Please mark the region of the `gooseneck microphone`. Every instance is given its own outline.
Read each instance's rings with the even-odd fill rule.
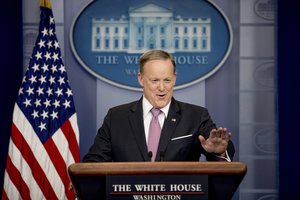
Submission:
[[[163,162],[164,160],[164,152],[162,150],[160,153],[160,161]]]
[[[151,160],[153,155],[152,151],[149,151],[148,154],[148,158],[150,162]]]

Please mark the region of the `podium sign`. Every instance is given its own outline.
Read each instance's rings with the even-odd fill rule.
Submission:
[[[191,174],[187,175],[113,175],[107,176],[106,181],[106,199],[113,200],[130,200],[128,199],[137,200],[167,199],[182,200],[208,200],[208,175],[202,175],[196,174],[192,175]]]

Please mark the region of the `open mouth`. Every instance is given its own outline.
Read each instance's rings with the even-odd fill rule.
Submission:
[[[166,94],[158,94],[157,96],[160,98],[162,98],[166,96]]]

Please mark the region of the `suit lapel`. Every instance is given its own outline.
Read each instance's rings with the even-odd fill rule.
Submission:
[[[165,119],[161,135],[160,140],[160,141],[157,153],[157,158],[161,157],[160,156],[161,151],[162,152],[164,153],[166,150],[167,146],[169,143],[173,133],[174,133],[177,126],[181,118],[180,111],[180,109],[178,105],[174,99],[172,99],[167,118]]]
[[[131,112],[129,115],[129,119],[133,133],[135,137],[137,144],[144,159],[144,160],[148,160],[148,153],[145,135],[144,129],[143,114],[142,103],[142,99],[141,99],[131,108]]]

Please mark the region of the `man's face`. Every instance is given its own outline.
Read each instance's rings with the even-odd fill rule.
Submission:
[[[138,75],[138,79],[139,83],[143,88],[144,95],[147,99],[152,105],[154,107],[158,108],[162,108],[170,102],[173,95],[173,89],[175,85],[176,79],[176,75],[174,72],[174,68],[171,60],[152,60],[145,63],[142,75],[140,72]]]

